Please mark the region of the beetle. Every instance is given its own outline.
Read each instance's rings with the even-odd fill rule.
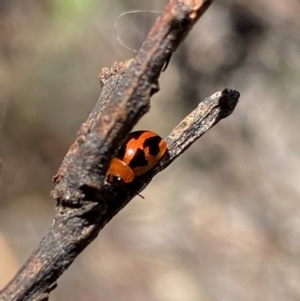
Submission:
[[[111,162],[107,174],[107,182],[113,184],[122,183],[129,183],[133,181],[135,177],[142,175],[151,169],[157,164],[167,151],[167,145],[164,139],[155,133],[147,130],[135,131],[130,133],[124,143],[119,149],[116,155]]]

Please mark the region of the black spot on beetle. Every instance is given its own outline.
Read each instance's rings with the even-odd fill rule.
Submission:
[[[147,166],[148,162],[145,158],[145,154],[143,150],[139,149],[138,148],[135,154],[129,164],[129,168],[130,167],[133,169],[137,167]]]
[[[127,146],[126,143],[122,145],[119,149],[117,153],[116,157],[122,160],[124,158],[126,151]]]
[[[122,160],[125,156],[127,149],[127,145],[128,141],[133,140],[131,139],[138,140],[140,137],[144,132],[145,131],[136,131],[129,133],[129,134],[123,145],[121,146],[117,152],[117,153],[116,157]]]
[[[157,156],[160,151],[160,149],[159,145],[162,139],[162,138],[158,136],[153,136],[155,137],[151,137],[145,140],[143,146],[144,148],[148,147],[149,149],[149,154],[152,156]]]

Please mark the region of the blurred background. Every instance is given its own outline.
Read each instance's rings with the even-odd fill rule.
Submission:
[[[215,1],[175,54],[160,81],[161,91],[152,98],[152,109],[135,128],[152,130],[164,137],[204,98],[226,87],[236,89],[241,93],[240,102],[232,115],[213,128],[167,169],[157,176],[143,193],[144,200],[137,197],[106,226],[99,236],[77,259],[58,281],[58,288],[51,294],[51,300],[138,300],[171,301],[300,300],[300,138],[299,134],[300,122],[300,38],[300,1],[267,0]],[[114,22],[121,13],[133,10],[162,11],[165,1],[109,0],[0,0],[0,129],[1,151],[0,246],[0,288],[8,282],[46,233],[53,220],[55,201],[48,196],[53,185],[51,180],[81,125],[93,107],[100,93],[98,74],[102,67],[110,67],[114,62],[132,58],[134,54],[121,46],[114,31]],[[138,48],[157,14],[128,14],[117,21],[116,27],[118,35],[129,48]]]

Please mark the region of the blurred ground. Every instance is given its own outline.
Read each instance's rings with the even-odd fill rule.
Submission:
[[[166,136],[174,126],[204,98],[225,87],[237,89],[241,94],[240,102],[232,116],[221,122],[196,143],[168,169],[159,175],[143,193],[145,200],[137,198],[106,226],[95,242],[90,245],[61,278],[50,300],[96,300],[213,301],[257,300],[288,301],[300,299],[300,151],[299,120],[300,74],[300,5],[297,0],[237,1],[224,0],[215,2],[173,57],[167,70],[161,77],[161,91],[154,97],[152,110],[138,125],[138,129],[149,129]],[[164,2],[158,1],[116,1],[1,0],[0,5],[0,125],[2,165],[0,211],[0,288],[10,279],[45,234],[52,221],[55,203],[48,195],[53,186],[51,180],[77,131],[98,98],[100,87],[97,77],[101,68],[134,56],[118,43],[113,31],[113,23],[120,13],[134,9],[151,10],[162,10]],[[137,19],[131,15],[118,23],[121,28],[128,28],[127,36],[120,30],[125,40],[134,44],[134,38],[144,34],[141,29],[148,17]]]

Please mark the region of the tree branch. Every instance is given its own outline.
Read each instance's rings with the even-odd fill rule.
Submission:
[[[191,144],[222,119],[232,113],[238,101],[239,93],[233,90],[225,90],[217,93],[207,98],[189,115],[176,127],[166,139],[169,151],[155,168],[144,175],[136,178],[133,183],[120,187],[113,187],[105,182],[106,172],[110,161],[115,152],[134,125],[149,109],[151,95],[158,91],[158,78],[164,65],[198,19],[210,5],[212,1],[198,0],[170,0],[166,6],[163,14],[156,22],[134,60],[116,64],[110,69],[103,68],[100,74],[102,92],[98,101],[86,122],[81,127],[76,140],[70,148],[54,179],[55,187],[51,195],[57,200],[56,213],[52,226],[49,231],[17,274],[0,294],[0,300],[47,300],[50,292],[55,288],[57,279],[70,265],[83,249],[96,238],[100,230],[136,195],[148,185],[154,175],[165,168],[187,149]]]

